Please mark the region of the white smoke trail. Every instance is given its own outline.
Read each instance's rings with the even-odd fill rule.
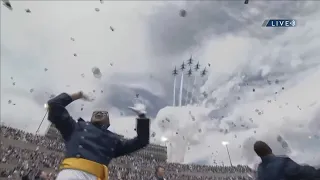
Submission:
[[[182,104],[182,97],[183,83],[184,75],[182,72],[181,75],[182,73],[181,78],[180,86],[180,90],[179,94],[180,92],[179,97],[179,105],[181,108]]]
[[[193,96],[194,91],[196,87],[196,81],[197,83],[196,79],[197,81],[197,76],[195,76],[192,88],[191,97],[190,95],[190,100],[189,104],[193,104],[192,103],[194,97]]]
[[[190,91],[190,84],[191,80],[189,79],[192,77],[188,77],[187,83],[185,84],[187,84],[186,87],[187,93],[186,91],[185,100],[185,105],[189,104],[188,103],[189,91],[190,93],[189,89]]]
[[[174,80],[173,91],[173,106],[175,106],[176,102],[176,98],[175,100],[176,94],[176,76],[174,76]]]

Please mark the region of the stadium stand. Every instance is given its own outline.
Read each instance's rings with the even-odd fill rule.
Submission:
[[[0,166],[0,179],[21,179],[22,176],[29,173],[30,176],[34,175],[40,169],[51,174],[49,175],[53,180],[57,172],[60,162],[63,157],[64,145],[59,134],[56,129],[52,126],[49,128],[45,136],[36,135],[2,125],[1,128],[1,150],[0,155],[1,159]],[[154,174],[154,167],[161,165],[165,167],[166,173],[166,179],[171,180],[248,180],[252,179],[249,174],[253,171],[247,166],[210,166],[191,164],[186,164],[170,163],[166,162],[166,147],[154,144],[150,144],[149,146],[142,150],[131,155],[118,158],[112,161],[109,168],[110,169],[109,180],[134,180],[139,179],[143,180],[148,179]]]

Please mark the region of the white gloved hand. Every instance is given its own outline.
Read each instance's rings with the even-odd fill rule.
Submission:
[[[134,112],[139,116],[144,115],[148,112],[146,112],[146,107],[145,105],[140,103],[135,103],[133,107],[127,107]]]
[[[86,94],[81,91],[80,94],[81,92],[81,99],[83,99],[85,101],[91,102],[95,100],[95,96],[94,98],[93,94]]]

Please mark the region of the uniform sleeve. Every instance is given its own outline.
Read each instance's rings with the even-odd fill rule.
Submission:
[[[259,164],[257,169],[256,176],[256,180],[262,180],[263,179],[262,176],[262,169],[261,164]]]
[[[320,177],[319,172],[314,167],[305,165],[303,166],[300,165],[295,162],[289,158],[286,158],[286,163],[285,170],[286,176],[290,179],[312,179],[318,177]]]
[[[120,141],[117,144],[115,152],[115,157],[123,156],[136,151],[148,145],[149,144],[150,126],[150,120],[147,118],[138,118],[137,121],[137,135],[135,138],[127,140]]]
[[[68,94],[64,93],[61,94],[48,101],[49,112],[48,115],[48,120],[54,124],[55,126],[59,131],[64,139],[66,140],[69,138],[72,133],[76,123],[73,119],[69,114],[65,107],[70,104],[73,100],[72,99]]]

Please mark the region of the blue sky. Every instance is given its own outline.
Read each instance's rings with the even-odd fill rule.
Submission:
[[[48,99],[50,95],[65,92],[71,93],[81,90],[94,94],[97,98],[93,103],[77,102],[68,107],[74,118],[82,117],[88,119],[94,109],[109,109],[112,119],[111,129],[129,136],[134,136],[134,123],[132,114],[125,108],[131,105],[137,92],[147,105],[149,114],[153,118],[152,131],[157,133],[153,141],[158,142],[161,136],[167,136],[175,148],[169,149],[173,156],[186,162],[205,162],[212,165],[214,159],[218,162],[228,163],[225,148],[221,145],[221,141],[228,141],[232,158],[235,163],[256,163],[257,159],[252,151],[252,145],[255,139],[262,139],[270,143],[276,153],[289,155],[300,162],[313,164],[320,160],[318,153],[320,149],[318,138],[320,123],[318,119],[319,105],[319,35],[319,3],[312,1],[303,2],[289,1],[274,2],[254,1],[247,5],[236,1],[221,2],[105,2],[101,5],[99,1],[89,2],[13,2],[13,12],[1,6],[1,122],[34,133],[44,113],[43,105]],[[199,80],[194,97],[200,97],[200,92],[208,91],[208,99],[200,98],[199,107],[190,106],[183,108],[164,107],[172,105],[173,80],[171,73],[173,68],[189,58],[191,54],[203,65],[210,64],[208,76]],[[269,18],[295,18],[299,25],[295,28],[261,28],[262,21]],[[289,143],[290,153],[275,140],[279,134]],[[92,67],[99,67],[103,77],[99,80],[93,76],[91,71]],[[179,16],[179,9],[186,9],[188,15],[183,18]],[[195,116],[197,123],[188,122],[190,112]],[[170,119],[170,123],[166,123],[162,129],[162,121],[165,117]],[[28,8],[32,11],[28,14],[24,10]],[[109,30],[111,25],[115,31]],[[95,8],[101,9],[96,13]]]

